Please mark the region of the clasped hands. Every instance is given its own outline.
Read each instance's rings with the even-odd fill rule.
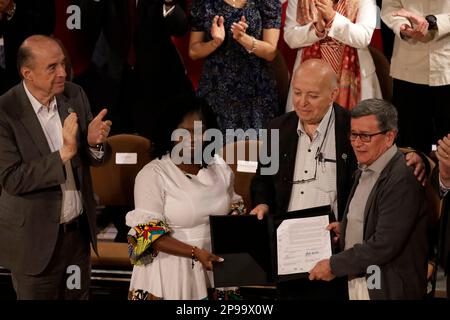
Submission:
[[[400,27],[400,31],[403,36],[409,37],[418,40],[423,40],[428,34],[428,28],[429,24],[425,18],[419,15],[413,13],[404,9],[400,9],[400,10],[393,13],[392,12],[392,16],[397,17],[402,17],[407,19],[410,24],[402,24]]]
[[[63,145],[60,151],[60,155],[63,162],[64,163],[73,158],[77,152],[78,147],[76,138],[78,130],[78,118],[76,113],[72,112],[64,121],[62,131],[63,141]],[[87,141],[89,145],[93,147],[99,144],[104,143],[109,134],[112,123],[110,120],[103,120],[103,119],[107,113],[107,109],[104,109],[89,123],[88,128]]]

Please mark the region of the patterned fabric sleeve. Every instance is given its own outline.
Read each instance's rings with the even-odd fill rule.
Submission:
[[[154,160],[140,171],[136,177],[135,182],[134,198],[136,208],[126,214],[126,224],[132,228],[128,233],[129,255],[132,264],[139,265],[151,263],[158,252],[153,249],[153,243],[162,236],[170,232],[164,216],[165,190],[165,185],[162,171],[158,164],[158,160]]]
[[[192,18],[191,23],[191,30],[194,31],[205,31],[204,20],[206,16],[206,10],[205,5],[206,5],[204,0],[193,0],[192,2],[191,15]]]
[[[281,29],[281,20],[282,8],[281,4],[279,0],[260,0],[260,4],[259,4],[262,21],[262,25],[263,29]]]
[[[139,224],[131,229],[128,235],[128,245],[130,261],[134,265],[143,265],[151,263],[158,253],[157,251],[153,249],[152,244],[158,239],[164,235],[170,233],[170,229],[164,221],[158,220],[152,220],[145,224]]]

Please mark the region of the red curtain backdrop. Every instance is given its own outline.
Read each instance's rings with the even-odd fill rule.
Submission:
[[[89,65],[90,60],[93,48],[93,44],[90,44],[87,37],[82,30],[69,30],[66,25],[67,20],[70,15],[66,13],[68,7],[74,2],[70,0],[55,0],[56,14],[56,25],[54,35],[62,41],[70,57],[73,71],[73,76],[75,77],[86,71]]]
[[[56,10],[56,26],[54,35],[62,41],[70,55],[74,76],[77,76],[85,72],[88,67],[92,52],[93,45],[88,42],[87,36],[83,34],[83,30],[69,30],[65,24],[69,16],[66,12],[68,7],[73,2],[70,0],[55,0]],[[195,88],[197,87],[202,68],[202,60],[195,61],[189,58],[188,54],[189,38],[189,33],[180,38],[172,38],[175,44],[185,65],[188,74]],[[284,41],[283,34],[283,28],[281,28],[280,37],[278,44],[279,49],[285,58],[288,67],[291,72],[295,61],[296,54],[296,50],[291,50]],[[374,33],[371,44],[382,51],[381,31],[378,27]],[[287,1],[283,4],[282,21],[283,26],[286,15]],[[188,0],[188,9],[192,1]]]

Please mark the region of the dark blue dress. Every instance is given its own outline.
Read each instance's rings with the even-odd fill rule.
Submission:
[[[198,95],[205,98],[213,109],[217,116],[220,129],[225,133],[225,129],[262,129],[274,116],[279,108],[275,81],[269,62],[253,54],[249,54],[244,47],[234,40],[230,29],[233,22],[240,22],[241,16],[245,15],[248,25],[247,34],[261,40],[263,35],[263,29],[281,28],[281,6],[279,0],[248,0],[244,8],[234,8],[222,0],[194,0],[192,8],[192,31],[205,31],[205,41],[210,41],[212,37],[210,32],[213,19],[215,15],[224,17],[226,34],[225,39],[221,46],[212,53],[206,57],[198,89]]]

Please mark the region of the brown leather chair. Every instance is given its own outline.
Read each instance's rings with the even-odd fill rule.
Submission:
[[[277,49],[276,57],[271,63],[271,67],[275,78],[278,97],[279,107],[279,111],[278,115],[284,113],[288,95],[290,83],[290,77],[289,70],[286,63],[285,59],[281,52]]]
[[[369,46],[369,50],[370,52],[376,68],[376,72],[380,85],[383,99],[388,101],[392,101],[393,89],[393,80],[390,74],[390,63],[383,53],[379,50],[373,46]]]
[[[151,142],[147,139],[138,135],[122,134],[110,136],[107,140],[111,147],[112,151],[112,156],[102,167],[91,167],[91,172],[94,192],[98,198],[98,203],[100,208],[106,207],[113,208],[134,208],[134,181],[137,174],[145,164],[151,161],[150,152]],[[103,267],[108,266],[115,268],[132,268],[128,256],[127,244],[103,240],[98,240],[98,246],[99,256],[97,257],[92,251],[92,264],[94,268],[99,266]],[[119,214],[125,228],[124,221],[126,212],[120,212]],[[121,158],[127,161],[121,161],[130,163],[117,163]]]
[[[134,202],[134,178],[144,165],[151,161],[150,152],[150,141],[142,136],[127,134],[120,134],[109,137],[107,140],[111,147],[112,151],[112,157],[103,166],[97,167],[91,167],[91,172],[93,183],[94,193],[98,196],[100,205],[114,205],[133,206]],[[116,158],[122,155],[127,154],[130,159],[135,155],[136,157],[136,163],[122,164],[116,162]]]
[[[255,173],[243,172],[238,171],[238,161],[240,160],[256,162],[258,161],[258,155],[260,144],[260,142],[256,140],[244,140],[231,143],[226,145],[218,152],[230,166],[234,173],[235,177],[234,187],[237,194],[241,195],[244,201],[244,204],[248,213],[252,208],[251,203],[251,196],[250,189],[251,181]]]

